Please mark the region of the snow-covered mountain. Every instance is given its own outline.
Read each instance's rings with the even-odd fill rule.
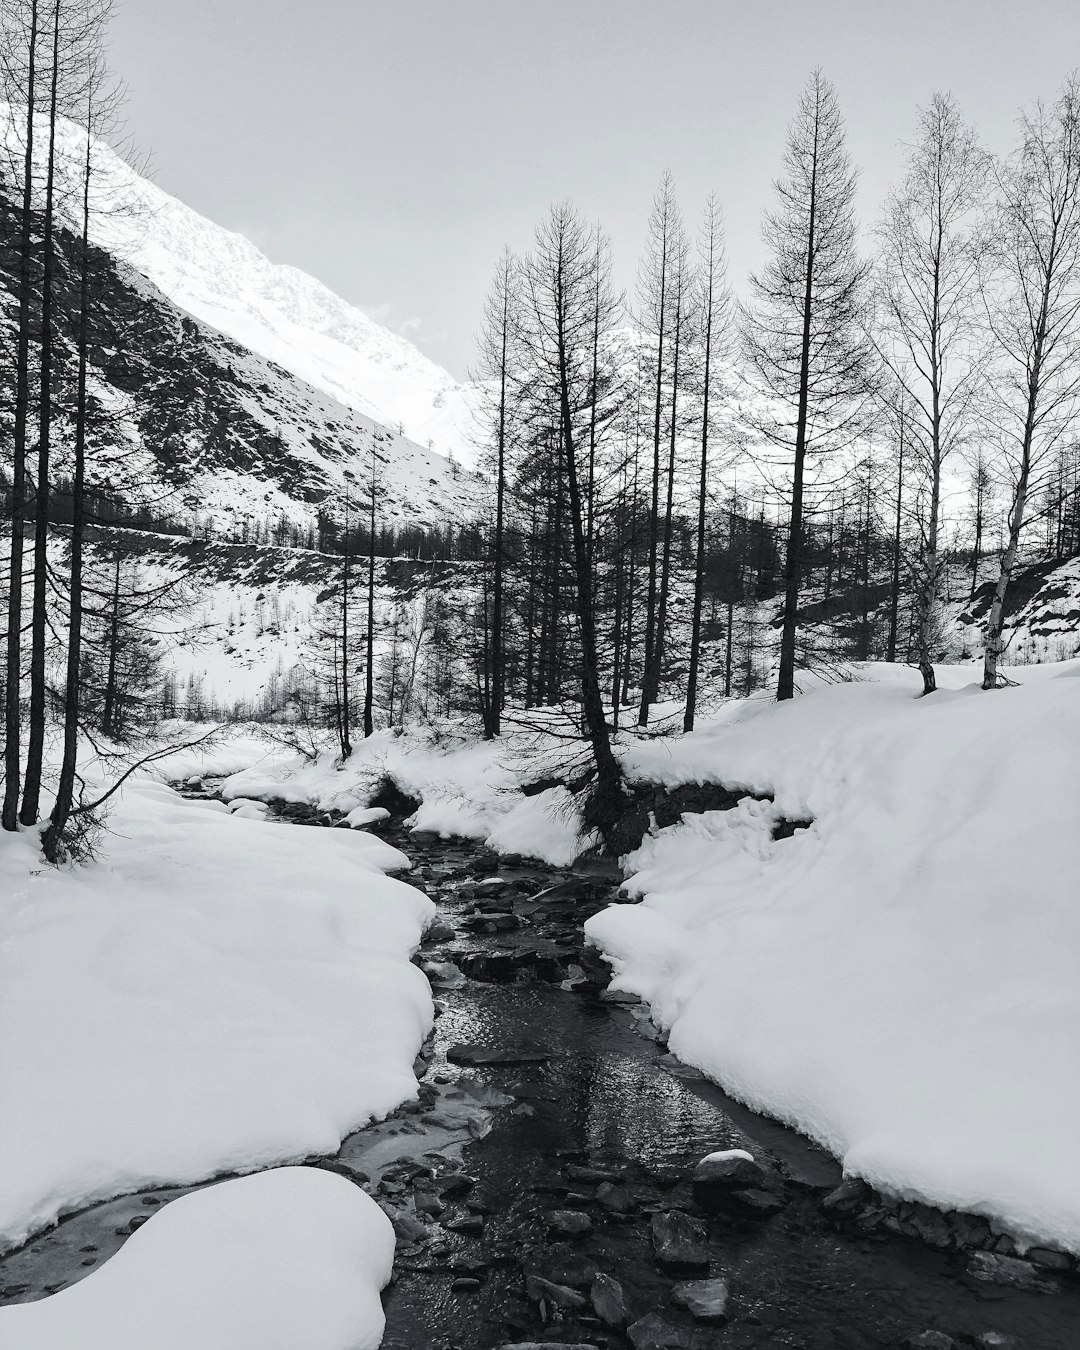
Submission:
[[[272,263],[244,236],[222,228],[133,171],[103,145],[98,152],[101,175],[110,183],[110,198],[121,197],[129,209],[119,213],[99,212],[94,230],[97,241],[141,272],[180,308],[348,406],[444,455],[471,463],[474,453],[469,386],[458,382],[408,340],[381,325],[313,277],[292,266]]]
[[[408,342],[387,331],[302,272],[272,265],[246,240],[212,224],[135,173],[101,142],[93,143],[93,241],[102,251],[97,260],[88,365],[96,434],[88,471],[92,485],[130,502],[153,503],[159,513],[248,534],[247,524],[283,518],[309,526],[320,511],[341,518],[349,479],[354,502],[375,458],[381,483],[379,515],[383,525],[441,526],[474,517],[483,483],[425,443],[442,418],[447,427],[464,406],[465,392]],[[59,216],[77,225],[85,135],[62,122],[57,145],[60,183]],[[59,389],[70,388],[74,356],[62,313],[73,304],[74,238],[62,230],[58,233]],[[16,259],[11,249],[0,260],[0,321],[13,322]],[[14,169],[19,162],[19,119],[0,103],[0,143]],[[17,226],[9,193],[0,185],[0,214],[8,234]],[[57,466],[63,468],[63,426],[57,431]],[[398,429],[406,422],[418,430],[411,437]]]

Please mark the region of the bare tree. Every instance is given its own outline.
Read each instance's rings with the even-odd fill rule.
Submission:
[[[574,610],[580,648],[580,682],[583,720],[596,774],[585,814],[586,823],[607,838],[622,811],[623,799],[621,774],[613,752],[601,694],[596,622],[596,596],[587,526],[587,507],[582,482],[581,439],[587,440],[596,399],[603,397],[604,388],[595,377],[592,359],[594,332],[599,331],[601,348],[607,345],[618,313],[618,301],[612,292],[608,248],[596,249],[596,238],[569,204],[555,205],[537,232],[535,247],[524,266],[528,310],[525,339],[539,397],[557,426],[571,531]]]
[[[990,317],[999,355],[991,385],[994,401],[991,418],[999,439],[1009,498],[1007,539],[1001,558],[985,635],[983,689],[993,689],[1002,682],[998,664],[1002,653],[1005,604],[1032,493],[1052,468],[1057,449],[1070,424],[1080,392],[1080,87],[1075,76],[1069,79],[1052,108],[1039,104],[1022,119],[1022,143],[1012,159],[997,170],[1000,205],[994,233],[998,288]]]
[[[985,160],[973,131],[965,124],[951,96],[938,93],[919,114],[918,139],[910,149],[902,187],[890,194],[878,232],[880,250],[876,281],[881,355],[901,390],[908,459],[919,466],[922,536],[916,590],[916,656],[926,694],[936,689],[932,650],[942,563],[939,540],[942,510],[942,473],[947,460],[971,435],[975,398],[982,372],[978,322],[979,267],[984,241],[980,210],[986,179]]]
[[[804,523],[804,502],[808,464],[856,430],[861,410],[859,399],[867,380],[868,354],[862,321],[867,270],[857,257],[854,200],[856,177],[846,150],[844,128],[832,86],[818,69],[810,77],[789,130],[783,177],[776,181],[777,209],[765,213],[762,234],[771,256],[764,270],[750,279],[755,303],[743,312],[744,348],[752,375],[770,405],[755,421],[765,438],[791,455],[790,503],[777,699],[793,697]]]
[[[712,397],[715,386],[715,364],[727,353],[731,298],[727,285],[722,213],[714,197],[710,196],[706,204],[700,247],[700,261],[697,280],[699,292],[697,313],[699,317],[702,354],[701,381],[700,447],[698,481],[694,584],[687,691],[683,727],[687,733],[694,729],[701,648],[701,637],[706,558],[706,525],[712,438]]]

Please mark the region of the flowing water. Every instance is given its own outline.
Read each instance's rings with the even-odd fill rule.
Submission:
[[[399,1220],[398,1259],[386,1302],[386,1350],[481,1350],[513,1342],[548,1342],[611,1347],[800,1347],[821,1350],[897,1347],[930,1331],[952,1339],[913,1341],[932,1350],[958,1345],[1000,1350],[1076,1350],[1080,1345],[1080,1290],[1073,1276],[1034,1268],[1034,1289],[974,1277],[969,1250],[937,1250],[856,1213],[841,1219],[821,1203],[842,1179],[838,1164],[796,1133],[749,1111],[667,1054],[644,1009],[608,996],[601,962],[583,947],[581,923],[617,895],[617,879],[596,870],[577,874],[515,860],[501,862],[468,844],[409,834],[392,823],[381,832],[414,860],[410,878],[437,901],[440,916],[419,957],[430,970],[441,1010],[421,1073],[421,1100],[348,1138],[335,1159],[308,1161],[334,1167],[366,1186]],[[184,1192],[171,1188],[130,1195],[75,1215],[0,1262],[0,1302],[39,1298],[91,1273],[155,1207]],[[737,1206],[706,1213],[695,1205],[689,1179],[704,1154],[727,1147],[748,1149],[775,1178],[774,1202],[759,1214]],[[681,1271],[658,1265],[650,1229],[655,1216],[686,1212],[705,1228],[707,1266]],[[672,1303],[673,1288],[686,1279],[724,1279],[730,1291],[724,1323],[702,1324]],[[626,1310],[598,1316],[592,1297],[597,1273],[617,1281]],[[493,1051],[507,1062],[483,1064]]]

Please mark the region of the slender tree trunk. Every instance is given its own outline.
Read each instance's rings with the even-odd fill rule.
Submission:
[[[20,822],[27,827],[35,824],[38,818],[43,767],[46,711],[46,654],[47,624],[50,448],[52,413],[52,313],[55,260],[53,233],[56,128],[59,70],[60,0],[56,0],[53,10],[52,68],[50,78],[49,132],[44,213],[40,361],[40,407],[35,504],[34,573],[31,634],[29,730]]]
[[[26,481],[25,469],[29,399],[29,335],[32,286],[31,255],[32,244],[34,111],[38,29],[38,2],[32,0],[30,11],[29,54],[23,190],[21,207],[17,337],[16,342],[16,386],[13,435],[12,502],[5,674],[5,789],[2,813],[3,829],[10,831],[17,829],[21,780],[22,601]]]
[[[369,541],[367,587],[366,636],[365,659],[366,663],[363,720],[364,738],[370,737],[374,730],[373,710],[374,704],[374,672],[373,661],[374,637],[375,560],[376,494],[377,483],[373,445],[372,450],[372,468],[370,488],[369,523]]]
[[[649,684],[650,703],[658,700],[667,636],[667,616],[670,590],[674,484],[675,480],[683,289],[681,272],[677,279],[676,305],[674,320],[671,411],[671,419],[666,476],[666,492],[661,559],[661,572],[657,603],[656,630],[653,645],[651,674]]]
[[[503,290],[504,295],[500,347],[500,389],[497,446],[496,511],[494,542],[491,656],[492,689],[484,737],[491,739],[501,734],[501,716],[505,694],[503,625],[504,621],[504,532],[506,421],[509,306],[509,287],[507,278]]]
[[[687,692],[683,727],[684,733],[694,730],[701,645],[701,625],[704,590],[705,563],[706,519],[711,372],[713,284],[712,238],[707,266],[709,279],[706,292],[704,372],[699,470],[695,570]]]
[[[794,695],[795,646],[801,573],[804,479],[807,442],[807,426],[813,287],[816,241],[816,158],[817,130],[815,126],[815,158],[811,181],[804,297],[799,389],[791,503],[785,571],[785,593],[777,692],[777,700],[791,699]]]
[[[902,410],[899,428],[899,445],[894,523],[894,533],[891,564],[890,612],[886,659],[890,664],[896,661],[900,591],[903,485],[903,477],[905,446],[905,425]]]
[[[114,577],[109,629],[107,669],[102,711],[102,730],[109,737],[115,739],[118,733],[118,711],[117,676],[119,645],[120,605],[120,558],[118,553],[114,561]]]
[[[343,536],[344,550],[342,570],[341,623],[341,694],[340,747],[343,760],[349,758],[352,752],[349,671],[351,658],[349,624],[350,542],[349,486],[346,479],[345,516]]]
[[[91,93],[88,97],[86,158],[84,164],[77,343],[78,361],[74,447],[68,634],[65,688],[63,752],[55,801],[43,842],[44,855],[51,862],[59,861],[63,846],[63,836],[74,802],[74,798],[81,705],[80,692],[83,604],[83,566],[87,400],[87,362],[89,295],[89,205],[91,166]]]
[[[651,503],[649,516],[648,575],[646,607],[644,626],[644,655],[642,688],[638,719],[638,726],[648,726],[650,705],[656,696],[651,691],[651,673],[653,669],[657,602],[661,457],[661,427],[663,403],[663,366],[665,334],[667,243],[665,235],[662,252],[658,312],[659,316],[657,357],[653,415]]]

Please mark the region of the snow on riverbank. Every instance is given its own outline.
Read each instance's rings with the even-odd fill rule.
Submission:
[[[523,798],[520,785],[564,768],[557,756],[566,753],[563,743],[554,741],[538,754],[530,750],[534,737],[511,736],[489,743],[461,734],[444,734],[438,738],[422,727],[403,734],[384,731],[356,743],[351,758],[342,766],[335,751],[328,750],[313,758],[264,748],[257,760],[240,744],[225,740],[202,759],[198,750],[182,761],[166,760],[163,770],[170,778],[199,773],[211,775],[231,771],[220,766],[243,760],[247,766],[227,778],[222,787],[223,798],[281,799],[348,813],[367,805],[387,779],[421,804],[407,822],[414,830],[474,839],[499,852],[524,854],[557,866],[570,864],[593,840],[583,836],[579,812],[566,788],[556,786]]]
[[[0,1345],[12,1350],[231,1350],[377,1350],[385,1323],[378,1293],[390,1277],[395,1245],[391,1224],[372,1199],[342,1176],[309,1168],[288,1167],[220,1183],[181,1197],[154,1214],[110,1261],[74,1286],[40,1301],[0,1308]]]
[[[990,694],[978,690],[972,667],[938,672],[945,687],[929,699],[917,699],[918,676],[901,668],[873,667],[867,681],[819,689],[786,704],[730,704],[721,720],[679,741],[644,742],[626,754],[634,774],[657,782],[717,781],[775,795],[775,804],[744,800],[737,809],[691,817],[648,838],[626,861],[629,891],[645,902],[611,907],[588,922],[587,933],[614,965],[617,987],[641,994],[670,1033],[671,1050],[749,1104],[797,1126],[844,1159],[846,1170],[896,1194],[987,1215],[1010,1229],[1080,1251],[1080,1173],[1075,1164],[1075,1123],[1080,1111],[1080,915],[1075,896],[1080,864],[1080,776],[1080,662],[1010,671],[1024,685]],[[814,820],[791,839],[772,840],[779,817]]]
[[[2,837],[0,851],[0,1246],[14,1244],[74,1207],[158,1182],[188,1182],[230,1169],[242,1171],[335,1150],[347,1131],[416,1094],[411,1064],[433,1018],[429,985],[409,959],[434,908],[415,888],[385,874],[408,866],[403,854],[361,831],[289,828],[231,813],[219,803],[186,801],[161,783],[131,783],[112,813],[101,862],[59,871],[43,866],[32,834]]]

